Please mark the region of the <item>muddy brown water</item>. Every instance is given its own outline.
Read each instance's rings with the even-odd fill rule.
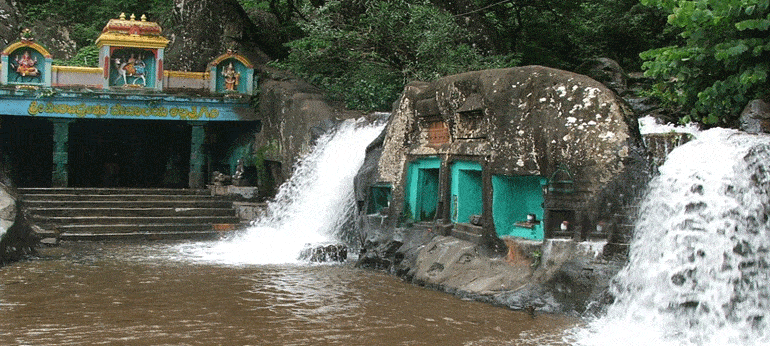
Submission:
[[[0,345],[563,345],[563,331],[580,324],[579,320],[565,316],[541,314],[533,318],[525,313],[462,299],[407,283],[387,274],[353,268],[352,264],[230,266],[187,261],[174,253],[175,243],[66,243],[57,248],[45,249],[39,259],[17,263],[0,268]]]

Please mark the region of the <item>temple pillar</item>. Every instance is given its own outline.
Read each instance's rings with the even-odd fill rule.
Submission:
[[[205,154],[203,150],[203,146],[206,134],[204,124],[202,123],[192,123],[190,159],[189,182],[189,188],[200,189],[205,187],[204,164],[205,166]]]
[[[53,139],[54,141],[53,156],[52,187],[67,187],[69,179],[68,154],[69,130],[69,125],[75,120],[69,119],[52,119],[51,121],[53,125]]]

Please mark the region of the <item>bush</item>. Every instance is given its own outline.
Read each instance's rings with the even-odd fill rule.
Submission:
[[[668,24],[680,30],[681,44],[645,51],[640,56],[645,60],[643,67],[647,76],[655,77],[658,81],[653,90],[654,94],[673,105],[678,105],[687,113],[680,121],[685,122],[694,121],[712,125],[730,125],[750,99],[767,97],[770,54],[770,36],[767,31],[770,26],[770,14],[767,0],[696,0],[692,1],[678,0],[642,0],[643,4],[660,8],[668,12]]]

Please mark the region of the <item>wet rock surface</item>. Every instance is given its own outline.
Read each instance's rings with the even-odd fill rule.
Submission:
[[[321,263],[328,262],[344,262],[348,256],[348,246],[341,244],[318,245],[314,246],[308,243],[307,247],[300,252],[299,259],[308,261]]]
[[[18,200],[17,195],[14,188],[0,182],[0,265],[11,262],[23,259],[35,254],[35,248],[39,241],[38,236],[34,233],[31,225],[28,221],[22,207],[22,202]],[[0,180],[8,181],[7,177],[1,176]]]
[[[600,82],[620,95],[625,94],[628,90],[628,76],[620,65],[614,60],[607,58],[595,58],[589,60],[582,64],[577,68],[577,72],[588,76]]]
[[[377,244],[367,244],[366,252],[360,255],[356,265],[362,268],[386,271],[413,283],[462,297],[534,313],[564,313],[576,315],[598,313],[611,299],[608,292],[610,279],[621,269],[625,262],[624,257],[610,258],[604,256],[602,250],[605,243],[582,243],[569,240],[547,240],[543,242],[506,240],[511,251],[506,257],[492,257],[485,255],[479,245],[452,237],[442,236],[426,230],[413,231],[402,241],[393,240]]]
[[[740,128],[742,130],[749,133],[763,133],[770,132],[770,104],[769,104],[763,100],[756,99],[749,102],[742,112],[739,118]]]

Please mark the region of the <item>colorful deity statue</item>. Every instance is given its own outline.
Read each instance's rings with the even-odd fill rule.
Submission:
[[[25,51],[21,56],[17,56],[15,60],[17,64],[16,71],[19,75],[23,77],[28,76],[39,76],[40,72],[35,65],[38,63],[37,58],[33,58],[30,54],[29,51]]]
[[[134,66],[136,62],[136,57],[132,54],[131,54],[129,59],[127,59],[127,61],[123,68],[126,72],[126,75],[131,76],[133,76],[136,72]]]
[[[223,69],[222,74],[224,78],[225,86],[226,91],[236,91],[239,83],[240,74],[235,69],[231,61],[225,69]]]
[[[134,54],[131,54],[129,58],[124,61],[120,58],[114,59],[118,74],[118,79],[123,79],[123,85],[129,85],[128,81],[128,77],[133,77],[133,84],[138,85],[141,79],[141,85],[146,85],[145,72],[146,65],[141,55],[137,59]]]

